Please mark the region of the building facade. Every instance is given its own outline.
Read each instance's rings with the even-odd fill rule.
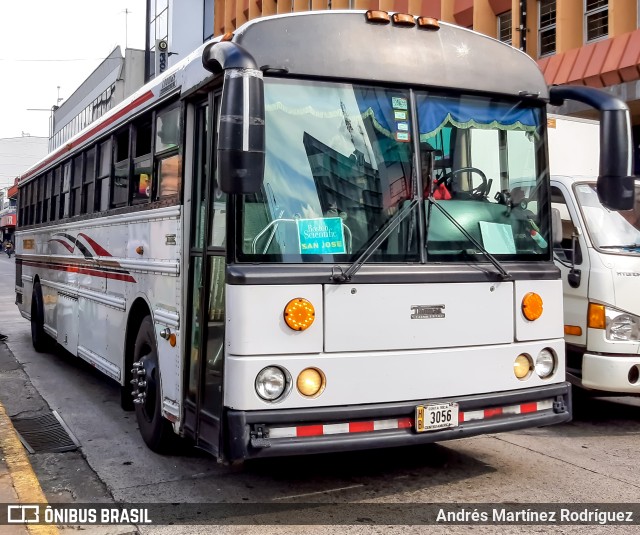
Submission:
[[[119,45],[109,55],[75,91],[59,106],[53,108],[52,117],[49,150],[52,151],[65,143],[81,130],[133,93],[144,84],[144,50],[126,49],[123,56]]]
[[[24,136],[22,137],[6,138],[0,139],[0,244],[12,241],[16,223],[16,203],[17,189],[14,185],[17,177],[47,154],[49,140],[45,137]]]

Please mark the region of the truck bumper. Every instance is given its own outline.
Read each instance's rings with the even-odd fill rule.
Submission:
[[[468,437],[476,435],[543,426],[571,421],[571,389],[569,383],[563,383],[506,393],[502,392],[454,398],[445,398],[405,402],[305,409],[250,411],[224,410],[227,433],[227,460],[234,461],[253,458],[320,453],[414,445]],[[456,402],[459,406],[458,427],[418,433],[415,427],[415,410],[419,404]]]
[[[631,393],[640,394],[640,355],[619,356],[609,355],[600,355],[584,353],[582,363],[582,386],[589,389],[617,393]]]

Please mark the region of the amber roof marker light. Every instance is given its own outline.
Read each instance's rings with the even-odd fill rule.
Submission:
[[[417,19],[418,28],[419,27],[426,30],[435,31],[439,31],[440,27],[439,21],[435,18],[422,16]]]
[[[401,13],[394,13],[391,18],[394,25],[401,26],[407,26],[405,27],[415,26],[416,24],[414,17],[412,15]]]
[[[368,22],[382,24],[388,24],[392,21],[389,15],[386,11],[378,10],[368,10],[365,15]]]

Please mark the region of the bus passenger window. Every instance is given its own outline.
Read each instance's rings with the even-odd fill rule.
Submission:
[[[61,176],[61,167],[57,167],[54,172],[53,176],[52,185],[51,195],[50,216],[50,221],[58,220],[58,210],[57,203],[60,190]]]
[[[61,218],[65,218],[69,216],[70,200],[69,196],[71,180],[71,162],[69,161],[63,165],[62,190],[60,202],[59,217]]]
[[[94,194],[94,209],[97,211],[104,211],[108,209],[109,205],[109,185],[111,173],[111,140],[107,140],[99,145],[99,150],[98,154],[99,160],[97,166],[97,177],[96,186]]]
[[[181,156],[177,154],[158,161],[159,188],[158,195],[161,198],[179,194],[181,185]]]
[[[94,184],[96,161],[96,148],[94,147],[85,153],[85,170],[82,189],[82,200],[81,213],[83,214],[92,213],[94,204]]]
[[[161,112],[157,114],[155,149],[156,154],[169,150],[178,148],[180,141],[180,107],[174,107],[174,108]]]
[[[129,156],[129,129],[116,135],[115,160],[114,171],[114,179],[112,189],[112,207],[118,207],[126,205],[128,201],[129,171],[130,167]]]
[[[80,213],[81,203],[81,187],[83,179],[83,156],[80,155],[73,159],[73,171],[71,195],[71,211],[70,215],[77,215]]]
[[[43,199],[42,208],[41,221],[44,223],[48,221],[49,211],[49,205],[51,186],[52,177],[52,173],[48,172],[43,178]]]
[[[135,128],[134,162],[132,180],[132,202],[137,203],[149,201],[151,194],[152,160],[151,159],[151,130],[152,126],[150,121],[139,124]]]

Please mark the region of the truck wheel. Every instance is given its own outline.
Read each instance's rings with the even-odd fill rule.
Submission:
[[[146,316],[141,323],[134,346],[133,358],[134,362],[134,370],[133,375],[135,382],[132,386],[137,395],[134,399],[136,416],[140,432],[144,441],[150,449],[158,453],[167,453],[175,446],[177,438],[169,421],[162,416],[161,381],[154,327],[150,316]]]
[[[35,350],[39,352],[44,352],[51,351],[55,345],[53,339],[44,331],[44,307],[42,293],[40,283],[36,282],[33,287],[31,305],[31,329],[32,343]]]

